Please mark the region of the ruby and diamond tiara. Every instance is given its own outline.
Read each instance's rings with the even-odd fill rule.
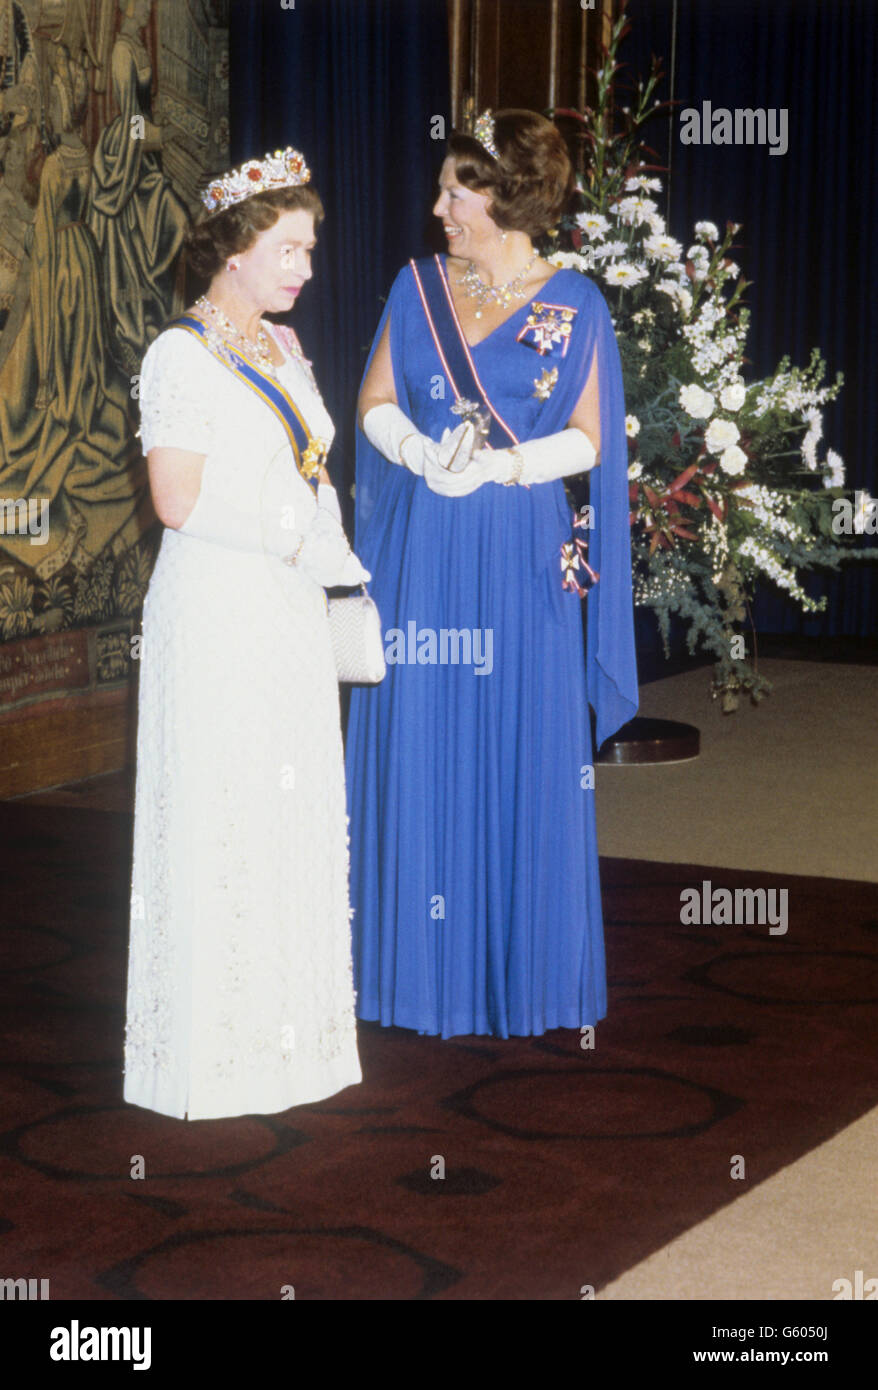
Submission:
[[[303,155],[292,147],[265,154],[262,159],[251,159],[210,182],[201,196],[204,206],[212,213],[220,212],[256,194],[279,188],[303,185],[309,182],[311,175]]]

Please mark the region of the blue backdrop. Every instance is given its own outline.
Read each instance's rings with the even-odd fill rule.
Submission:
[[[878,82],[878,5],[869,0],[629,0],[632,28],[619,55],[633,73],[647,74],[652,53],[662,58],[667,77],[658,94],[681,102],[671,119],[652,124],[650,140],[666,165],[671,160],[668,230],[688,247],[697,219],[743,224],[735,257],[751,282],[745,298],[751,312],[748,374],[768,375],[785,354],[804,367],[816,345],[827,363],[827,382],[841,369],[846,380],[838,401],[826,408],[820,458],[832,446],[845,460],[848,485],[878,493],[878,473],[874,445],[878,424],[878,338],[872,317],[878,300],[878,258],[875,254],[875,230],[878,225],[878,176],[873,146]],[[805,586],[812,595],[829,594],[828,613],[809,620],[768,585],[753,610],[757,628],[765,631],[868,636],[878,632],[878,564],[848,564],[835,576],[817,576]],[[785,156],[770,156],[766,147],[685,145],[679,143],[680,111],[705,101],[714,107],[788,109],[789,148]],[[670,85],[672,53],[674,60],[673,94]]]
[[[239,0],[231,6],[231,122],[233,162],[291,143],[304,152],[327,213],[313,261],[315,275],[290,318],[314,362],[317,379],[337,431],[329,467],[349,517],[352,509],[348,490],[354,476],[355,402],[368,352],[395,274],[407,259],[444,246],[444,240],[431,245],[431,216],[445,141],[434,138],[433,116],[443,116],[450,130],[447,9],[444,0],[305,0],[286,10],[275,0]]]
[[[872,443],[878,423],[878,334],[870,327],[878,283],[873,229],[878,228],[878,176],[871,143],[878,75],[878,4],[865,0],[629,0],[633,27],[620,57],[645,75],[653,51],[674,67],[674,95],[686,106],[787,108],[790,150],[780,158],[757,146],[682,146],[678,139],[679,115],[653,129],[654,144],[672,163],[668,217],[670,231],[688,246],[696,219],[743,223],[737,258],[752,285],[746,295],[752,314],[749,350],[753,373],[767,374],[784,354],[806,366],[813,345],[821,348],[831,378],[840,369],[847,378],[839,402],[825,413],[825,442],[844,456],[849,484],[878,494],[878,468]],[[353,476],[353,404],[369,345],[395,272],[408,257],[441,247],[429,229],[443,142],[432,138],[431,117],[449,114],[447,8],[444,0],[305,0],[286,10],[275,0],[235,0],[231,20],[233,157],[236,161],[289,142],[306,152],[328,213],[315,258],[315,275],[294,315],[338,431],[329,467],[345,498]],[[850,565],[837,577],[816,577],[807,587],[830,598],[828,614],[806,621],[791,604],[767,588],[755,605],[760,630],[870,636],[878,629],[878,579],[874,566]],[[655,635],[652,617],[638,631]]]

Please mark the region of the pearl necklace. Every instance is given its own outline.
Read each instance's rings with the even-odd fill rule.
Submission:
[[[539,252],[535,251],[523,269],[513,278],[503,284],[488,286],[480,278],[472,261],[458,281],[466,296],[476,300],[479,306],[474,313],[475,319],[480,319],[484,308],[489,305],[496,304],[506,308],[514,299],[525,299],[527,292],[524,287],[526,281],[533,266],[539,257]]]
[[[214,328],[231,346],[235,346],[246,355],[256,360],[263,369],[271,374],[275,374],[277,365],[271,357],[271,339],[264,325],[261,321],[257,338],[255,343],[236,328],[224,313],[204,295],[196,301],[195,308],[204,311],[213,322]]]

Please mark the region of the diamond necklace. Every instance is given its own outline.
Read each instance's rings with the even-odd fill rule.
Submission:
[[[525,299],[527,291],[523,287],[533,266],[539,257],[539,252],[535,251],[524,267],[515,277],[500,285],[487,286],[480,278],[473,262],[469,263],[468,267],[458,281],[467,297],[476,300],[479,306],[475,312],[474,317],[480,320],[484,308],[489,305],[496,304],[506,307],[515,299]]]
[[[242,352],[258,361],[259,365],[271,374],[275,374],[276,365],[271,356],[271,340],[264,324],[260,323],[257,339],[255,343],[238,330],[223,312],[204,295],[196,301],[195,308],[204,310],[213,321],[215,327],[232,346],[237,346]]]

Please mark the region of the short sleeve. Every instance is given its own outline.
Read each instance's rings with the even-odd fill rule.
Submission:
[[[214,408],[209,389],[208,355],[202,345],[183,329],[173,328],[160,333],[143,358],[139,387],[141,424],[140,437],[144,454],[157,447],[175,448],[207,455],[212,449],[214,434]]]

